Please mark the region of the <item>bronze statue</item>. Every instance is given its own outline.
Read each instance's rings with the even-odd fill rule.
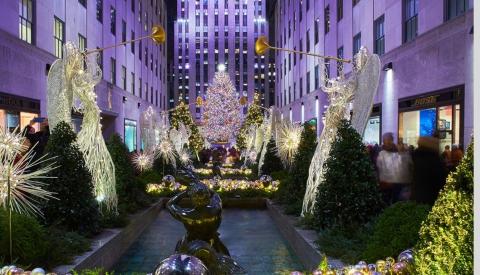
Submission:
[[[237,264],[234,260],[230,258],[230,253],[220,239],[217,231],[220,226],[222,217],[222,204],[219,195],[200,182],[191,169],[183,171],[193,182],[186,187],[188,189],[176,195],[168,201],[167,208],[172,216],[183,224],[187,232],[182,239],[178,241],[175,251],[178,253],[183,253],[197,257],[202,260],[212,274],[242,274],[246,271]],[[183,198],[190,198],[192,206],[190,209],[179,205]]]

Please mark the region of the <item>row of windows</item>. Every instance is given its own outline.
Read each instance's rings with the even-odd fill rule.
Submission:
[[[418,33],[418,6],[419,0],[403,0],[404,6],[403,41],[408,42],[414,39]],[[383,15],[375,20],[374,25],[374,52],[380,55],[385,53],[384,19]],[[449,20],[464,13],[468,8],[468,0],[446,0],[445,4],[446,10],[445,20]],[[294,13],[293,25],[290,20],[285,28],[283,28],[283,33],[280,34],[280,40],[276,42],[278,46],[283,42],[284,48],[287,43],[287,38],[290,39],[292,32],[292,25],[293,27],[293,31],[296,31],[296,14]],[[327,5],[324,10],[324,33],[326,34],[330,32],[331,18],[330,6]],[[320,21],[318,17],[314,23],[314,45],[319,44]],[[343,0],[337,0],[337,21],[340,21],[343,17]],[[310,51],[311,44],[310,29],[306,30],[306,50]],[[354,37],[353,46],[353,54],[357,53],[359,48],[360,36],[358,37]],[[361,1],[359,0],[353,0],[353,7]],[[302,20],[302,7],[299,11],[300,21]],[[303,45],[303,40],[299,40],[301,49]],[[306,0],[307,10],[310,2]],[[277,50],[277,56],[281,53]],[[290,6],[290,0],[288,4]]]

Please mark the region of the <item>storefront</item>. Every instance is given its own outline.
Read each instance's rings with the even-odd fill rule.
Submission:
[[[40,112],[40,102],[39,100],[16,96],[0,92],[0,128],[4,131],[8,131],[12,132],[16,129],[22,129],[26,126],[35,118],[39,116]],[[34,127],[38,130],[39,126],[38,124],[34,124]]]
[[[406,144],[416,146],[419,137],[438,135],[440,142],[440,150],[443,150],[444,146],[449,145],[458,145],[462,143],[463,139],[463,125],[464,86],[455,87],[423,95],[418,97],[399,100],[399,127],[398,131],[399,135],[399,142],[402,141]]]
[[[130,152],[135,151],[137,148],[137,122],[133,120],[125,119],[124,124],[124,142]]]
[[[375,145],[376,144],[380,145],[381,143],[381,106],[382,105],[378,104],[373,106],[371,115],[370,116],[367,122],[367,124],[364,133],[363,140],[365,144]]]

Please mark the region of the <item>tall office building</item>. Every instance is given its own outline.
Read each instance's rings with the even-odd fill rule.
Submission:
[[[439,134],[441,145],[468,144],[473,127],[473,87],[472,82],[473,22],[473,0],[451,0],[437,1],[403,0],[388,1],[378,0],[278,0],[275,9],[275,40],[270,42],[276,46],[350,59],[363,46],[381,57],[383,68],[373,110],[365,134],[365,142],[380,143],[381,133],[392,132],[398,141],[415,146],[419,136]],[[327,98],[320,88],[321,59],[284,52],[275,52],[276,76],[276,104],[282,111],[283,117],[298,122],[316,121],[320,134],[325,109],[328,105]],[[331,61],[326,67],[330,77],[337,77],[337,62]],[[347,65],[344,72],[349,73],[352,67]]]
[[[177,19],[174,24],[174,90],[175,100],[181,94],[190,105],[190,109],[196,119],[201,119],[202,108],[195,106],[196,98],[200,96],[204,98],[208,87],[217,71],[224,70],[228,72],[239,97],[246,95],[251,103],[253,99],[254,92],[257,91],[262,95],[263,103],[268,102],[268,57],[255,55],[254,45],[257,38],[262,35],[268,35],[268,23],[266,19],[266,0],[215,0],[211,1],[177,0]]]
[[[166,10],[164,0],[59,0],[51,1],[29,0],[0,0],[1,11],[0,34],[0,127],[6,130],[11,130],[18,126],[25,127],[33,117],[46,116],[46,83],[48,71],[54,60],[63,56],[63,46],[69,41],[77,45],[80,50],[100,48],[120,43],[127,40],[149,35],[154,24],[166,27]],[[167,107],[166,75],[167,57],[165,45],[156,45],[150,38],[139,42],[106,50],[99,56],[98,62],[103,71],[103,79],[95,88],[97,95],[97,101],[102,113],[103,136],[108,137],[113,133],[118,133],[124,140],[130,150],[141,149],[139,119],[142,112],[150,106],[159,112]],[[74,116],[73,125],[78,128],[82,120],[82,116]]]

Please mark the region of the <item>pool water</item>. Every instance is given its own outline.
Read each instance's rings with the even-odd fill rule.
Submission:
[[[279,274],[283,271],[294,270],[299,270],[303,268],[295,254],[283,238],[266,210],[252,210],[224,209],[222,224],[219,231],[220,237],[229,250],[232,257],[243,267],[247,270],[248,274]],[[182,224],[172,218],[167,211],[162,210],[156,219],[134,243],[121,258],[114,268],[115,274],[152,273],[157,265],[164,259],[174,253],[175,245],[185,232]]]

